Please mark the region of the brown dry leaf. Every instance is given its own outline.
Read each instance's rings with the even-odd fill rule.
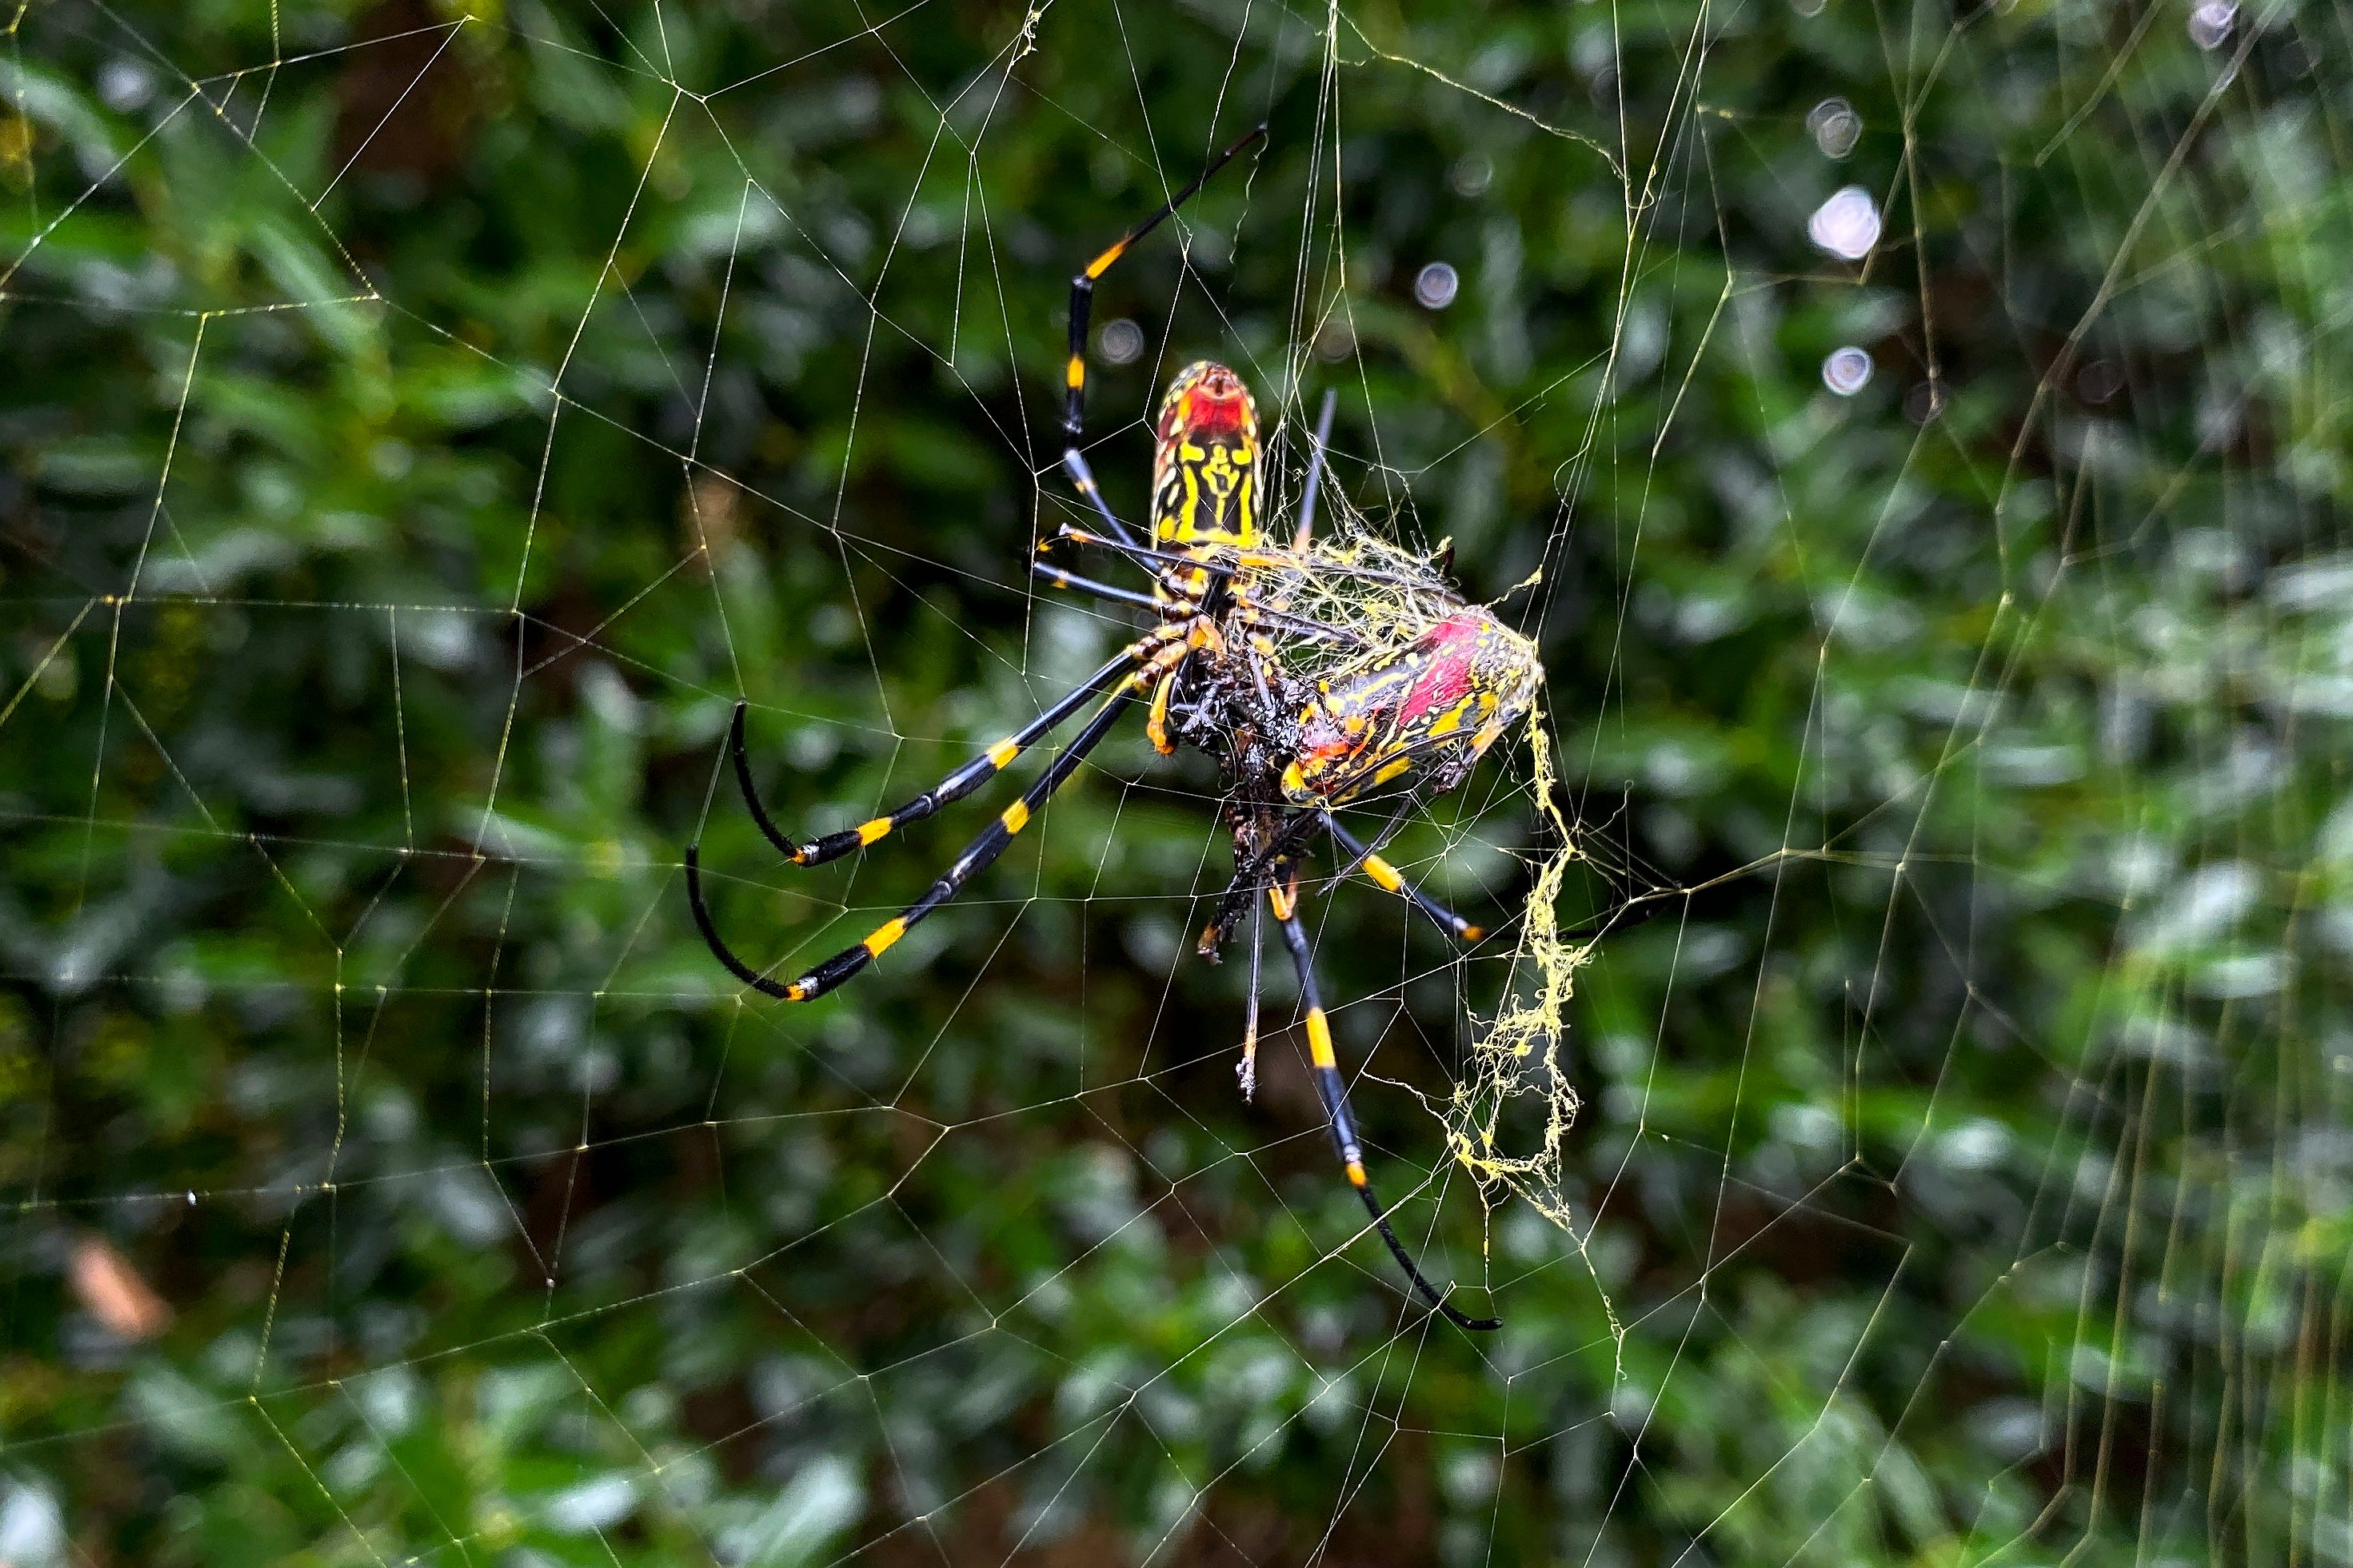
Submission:
[[[107,1239],[88,1234],[76,1242],[69,1262],[69,1279],[74,1294],[84,1309],[117,1336],[134,1342],[148,1340],[162,1332],[171,1323],[172,1310],[135,1268]]]

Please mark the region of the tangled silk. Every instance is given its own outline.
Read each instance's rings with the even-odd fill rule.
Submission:
[[[1567,868],[1580,857],[1576,839],[1557,805],[1549,740],[1539,710],[1526,724],[1532,767],[1531,787],[1539,813],[1551,826],[1556,844],[1538,864],[1525,902],[1505,991],[1495,1016],[1472,1046],[1465,1074],[1457,1083],[1446,1113],[1451,1145],[1458,1162],[1477,1179],[1482,1197],[1492,1201],[1499,1190],[1517,1193],[1555,1224],[1575,1234],[1560,1178],[1564,1139],[1582,1102],[1557,1066],[1557,1052],[1576,971],[1590,955],[1592,942],[1566,942],[1560,935],[1556,903]],[[1540,1121],[1537,1131],[1507,1140],[1503,1126],[1508,1115],[1517,1121]]]

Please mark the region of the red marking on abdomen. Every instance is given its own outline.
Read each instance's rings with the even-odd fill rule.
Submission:
[[[1251,411],[1247,395],[1238,391],[1231,396],[1220,396],[1202,388],[1196,388],[1181,395],[1169,410],[1159,437],[1165,442],[1183,435],[1196,439],[1227,437],[1241,435],[1251,420]]]
[[[1237,390],[1231,396],[1215,396],[1205,391],[1197,391],[1189,401],[1192,430],[1200,435],[1214,436],[1238,434],[1244,428],[1251,415],[1247,395]]]
[[[1255,414],[1247,385],[1237,374],[1224,366],[1207,362],[1188,368],[1171,387],[1164,405],[1156,435],[1163,446],[1182,435],[1213,439],[1254,434]]]
[[[1477,619],[1467,614],[1449,617],[1434,626],[1417,641],[1415,647],[1429,662],[1427,669],[1411,684],[1400,707],[1400,721],[1409,724],[1434,710],[1453,705],[1469,693],[1472,686],[1472,658],[1481,631]]]

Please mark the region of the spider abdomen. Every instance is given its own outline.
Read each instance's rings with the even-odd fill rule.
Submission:
[[[1205,361],[1188,366],[1172,381],[1156,419],[1153,503],[1154,541],[1166,546],[1190,547],[1219,544],[1249,548],[1259,542],[1256,501],[1261,447],[1254,401],[1241,378],[1226,366]]]

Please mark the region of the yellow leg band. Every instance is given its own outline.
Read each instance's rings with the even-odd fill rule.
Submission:
[[[879,957],[905,934],[906,923],[903,918],[894,918],[868,937],[863,944],[871,956]]]
[[[1351,1161],[1346,1163],[1345,1170],[1347,1177],[1352,1186],[1362,1190],[1367,1184],[1367,1175],[1361,1162]]]
[[[1017,800],[1001,814],[1001,820],[1008,834],[1018,834],[1026,826],[1030,817],[1030,809],[1025,802]]]
[[[992,765],[1001,770],[1010,764],[1018,754],[1019,749],[1012,738],[1008,737],[990,748],[986,754]]]
[[[1312,1061],[1316,1068],[1336,1068],[1336,1059],[1327,1018],[1320,1006],[1309,1010],[1305,1020]]]
[[[884,817],[869,820],[858,827],[858,835],[861,845],[871,845],[888,835],[892,829],[893,825],[890,818]]]
[[[1098,279],[1123,255],[1129,242],[1124,237],[1104,251],[1086,268],[1086,276],[1092,279]]]
[[[1066,371],[1066,383],[1069,387],[1076,389],[1082,386],[1085,379],[1085,365],[1082,357],[1074,355],[1069,360]]]
[[[1379,887],[1394,894],[1402,894],[1405,886],[1401,875],[1388,863],[1377,855],[1366,854],[1362,862],[1363,869]]]

